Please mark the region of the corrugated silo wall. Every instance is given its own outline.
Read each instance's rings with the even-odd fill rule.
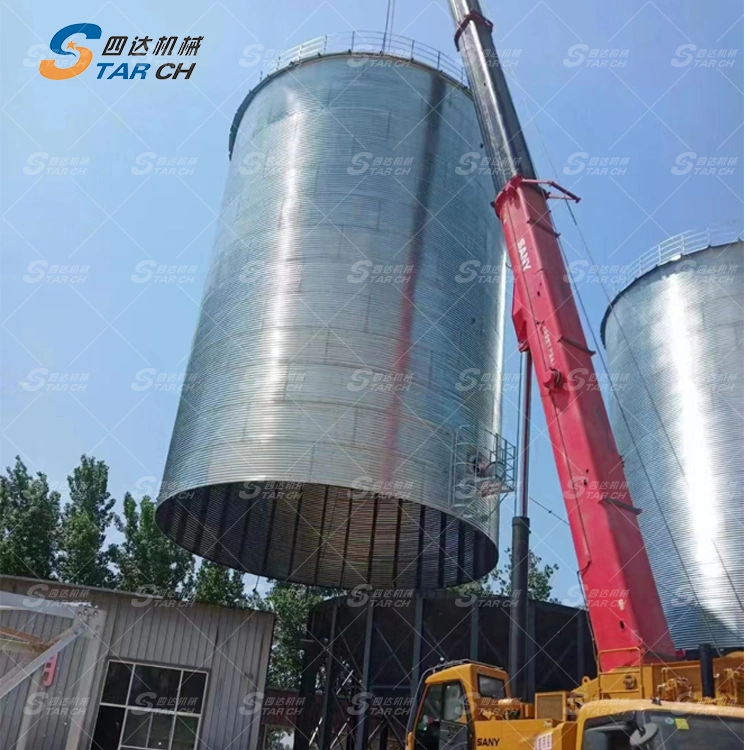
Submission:
[[[503,321],[503,254],[490,174],[481,164],[481,139],[472,101],[466,89],[442,73],[420,64],[378,56],[329,54],[273,74],[251,93],[241,109],[213,259],[161,489],[158,521],[167,534],[191,551],[229,566],[271,577],[330,586],[443,587],[484,575],[497,560],[497,496],[478,495],[456,502],[453,483],[455,464],[487,465],[499,427],[499,392]]]
[[[639,518],[670,630],[677,646],[691,650],[704,641],[724,648],[744,645],[743,502],[743,343],[744,243],[736,242],[695,252],[660,265],[633,282],[614,301],[603,324],[613,394],[610,400],[613,427],[634,503],[644,511]]]

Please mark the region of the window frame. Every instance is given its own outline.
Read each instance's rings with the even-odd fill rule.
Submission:
[[[439,688],[440,692],[440,709],[438,718],[439,730],[443,723],[454,725],[465,728],[467,733],[467,745],[470,747],[473,740],[473,724],[471,712],[467,699],[467,695],[463,683],[460,679],[453,679],[448,681],[440,683],[434,683],[426,686],[415,720],[414,727],[414,735],[415,747],[419,742],[417,735],[417,729],[427,703],[427,697],[428,693],[431,688]],[[457,685],[464,704],[464,712],[461,720],[446,719],[444,715],[446,706],[445,697],[446,688],[453,685]]]
[[[635,724],[636,720],[636,716],[634,711],[630,711],[617,714],[612,714],[590,718],[585,721],[582,729],[581,742],[581,748],[585,747],[588,730],[599,731],[604,734],[609,733],[614,733],[619,729],[628,737],[627,728],[630,723]]]
[[[437,718],[437,722],[442,721],[444,683],[436,683],[438,684],[426,685],[424,693],[418,710],[414,727],[414,731],[415,737],[417,732],[427,704],[429,692],[436,687],[439,691],[439,710]]]
[[[93,735],[101,706],[120,709],[124,709],[123,722],[116,750],[139,748],[137,745],[123,745],[123,736],[127,724],[128,712],[134,710],[140,713],[145,713],[167,715],[174,717],[170,732],[168,748],[172,749],[177,718],[189,718],[198,719],[196,730],[196,744],[193,750],[199,746],[206,698],[209,690],[210,670],[116,657],[112,656],[107,661],[103,675],[102,686],[92,729]],[[135,676],[136,667],[140,666],[175,671],[180,673],[176,698],[176,706],[179,706],[180,695],[185,674],[205,674],[205,678],[200,713],[181,711],[176,708],[155,708],[129,705],[130,694]],[[104,692],[107,681],[107,674],[112,663],[126,664],[131,667],[130,676],[124,704],[114,703],[104,700]]]
[[[469,725],[471,719],[470,714],[470,710],[463,685],[460,680],[453,680],[443,684],[441,714],[440,720],[452,724]],[[446,718],[445,713],[447,705],[446,694],[448,688],[454,685],[458,687],[460,700],[463,707],[463,712],[460,719],[452,719]]]
[[[508,686],[507,681],[495,675],[486,674],[478,670],[477,675],[477,692],[480,697],[495,700],[505,700],[508,696]],[[503,688],[503,695],[499,698],[493,695],[491,695],[482,691],[482,681],[483,679],[495,681],[502,684]]]

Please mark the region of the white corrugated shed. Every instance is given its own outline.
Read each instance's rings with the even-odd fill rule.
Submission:
[[[264,690],[275,617],[270,613],[167,600],[141,595],[0,575],[0,591],[23,595],[32,603],[26,610],[0,609],[0,626],[4,633],[19,631],[47,642],[71,626],[71,619],[34,611],[34,601],[88,601],[100,611],[101,629],[99,635],[80,636],[59,654],[51,686],[42,686],[42,668],[0,700],[0,748],[22,750],[88,750],[92,743],[109,663],[119,661],[146,668],[150,666],[188,670],[179,678],[182,682],[192,671],[206,673],[196,747],[217,750],[255,750],[259,735],[260,712],[253,709]],[[0,650],[0,678],[20,661],[31,659],[6,642]],[[174,748],[185,748],[173,737]]]

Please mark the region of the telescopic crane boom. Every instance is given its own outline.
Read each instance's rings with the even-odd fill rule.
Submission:
[[[514,280],[512,318],[521,351],[529,353],[539,388],[571,531],[602,670],[637,664],[643,659],[672,659],[676,656],[637,519],[639,511],[633,505],[592,360],[571,287],[567,279],[563,255],[547,204],[549,198],[578,199],[551,181],[538,181],[492,38],[492,25],[483,15],[478,0],[448,0],[457,29],[455,40],[466,68],[497,193],[494,209],[501,220]]]

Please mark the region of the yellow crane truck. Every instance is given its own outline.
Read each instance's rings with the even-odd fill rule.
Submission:
[[[678,661],[672,664],[641,664],[605,672],[570,691],[537,693],[533,703],[525,703],[511,695],[508,674],[500,668],[469,661],[444,664],[423,675],[407,726],[407,750],[478,750],[483,747],[504,750],[628,750],[633,747],[648,750],[740,750],[743,746],[744,703],[743,688],[743,653],[734,653],[713,660],[716,694],[714,698],[702,698],[699,662]]]

